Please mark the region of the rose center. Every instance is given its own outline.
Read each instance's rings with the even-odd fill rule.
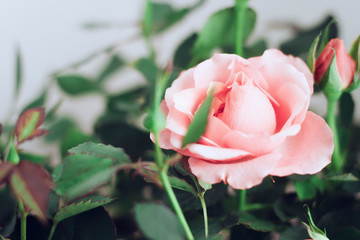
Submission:
[[[241,85],[235,84],[229,92],[226,97],[224,111],[221,118],[230,128],[238,130],[248,134],[261,134],[265,133],[270,134],[274,133],[276,126],[276,116],[273,107],[268,98],[265,94],[252,84]]]

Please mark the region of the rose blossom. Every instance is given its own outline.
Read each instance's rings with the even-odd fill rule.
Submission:
[[[341,82],[341,89],[347,88],[351,84],[353,80],[356,68],[356,64],[354,60],[346,51],[343,41],[339,39],[331,39],[327,44],[317,59],[315,63],[315,67],[314,76],[316,82],[320,82],[324,74],[328,68],[334,55],[334,50],[336,54],[336,65],[339,75]]]
[[[280,176],[286,176],[292,174],[315,174],[330,163],[333,147],[332,132],[322,118],[308,110],[310,99],[313,92],[313,76],[305,64],[301,59],[285,55],[277,50],[268,50],[262,56],[246,59],[230,54],[215,54],[212,58],[201,63],[195,67],[181,73],[166,92],[161,107],[166,117],[166,128],[160,132],[159,143],[162,148],[172,149],[188,157],[188,162],[191,172],[201,180],[208,183],[214,184],[222,181],[237,189],[243,189],[250,188],[262,182],[263,178],[269,175]],[[212,103],[205,132],[198,142],[187,145],[184,149],[181,148],[182,140],[186,133],[189,125],[197,111],[206,98],[211,89],[214,90]]]

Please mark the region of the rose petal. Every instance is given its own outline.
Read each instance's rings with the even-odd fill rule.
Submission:
[[[173,101],[173,95],[176,93],[186,89],[193,88],[194,88],[195,85],[194,80],[194,70],[192,67],[191,69],[181,72],[179,76],[176,80],[174,80],[170,88],[167,89],[165,93],[165,100],[169,108],[173,106],[174,102]]]
[[[273,135],[251,135],[243,133],[239,131],[231,131],[222,138],[223,146],[230,148],[240,149],[251,153],[256,156],[266,154],[274,150],[280,146],[286,138],[286,137],[296,135],[300,129],[300,125],[294,125],[288,128]]]
[[[253,83],[248,83],[244,85],[235,84],[227,96],[224,111],[221,119],[232,129],[241,131],[246,133],[253,134],[266,133],[271,134],[274,132],[276,125],[275,113],[272,105],[267,97],[256,87],[251,84]]]
[[[208,88],[211,81],[212,82],[225,82],[228,78],[230,74],[228,67],[235,57],[239,56],[228,54],[215,54],[212,58],[205,61],[199,64],[195,69],[194,74],[195,84],[195,88]]]
[[[313,113],[308,111],[305,119],[301,127],[301,131],[296,136],[288,137],[284,142],[279,149],[279,151],[282,155],[282,157],[275,168],[271,173],[272,175],[281,176],[285,176],[293,174],[314,174],[318,172],[328,164],[330,163],[332,153],[334,148],[333,137],[331,130],[326,123],[324,119]]]
[[[290,55],[286,55],[279,50],[275,49],[270,49],[265,51],[263,55],[259,57],[254,57],[249,59],[250,62],[260,68],[264,65],[268,65],[270,63],[286,63],[291,65],[297,69],[300,73],[304,74],[306,81],[307,84],[310,90],[310,94],[314,93],[313,92],[313,83],[314,85],[313,75],[303,60],[297,57],[294,57]]]
[[[175,133],[171,132],[170,137],[170,143],[173,149],[182,154],[188,156],[192,156],[204,159],[211,161],[230,161],[236,159],[240,159],[245,157],[254,156],[250,153],[239,149],[223,148],[219,147],[211,146],[195,143],[187,145],[184,150],[181,148],[183,137]]]
[[[218,183],[222,181],[226,184],[228,184],[232,187],[238,189],[248,189],[252,187],[261,183],[263,179],[270,173],[275,166],[281,155],[273,152],[273,153],[245,161],[241,161],[233,163],[224,163],[226,164],[213,163],[199,159],[194,157],[190,157],[188,161],[191,170],[193,174],[203,181],[212,184]]]
[[[201,103],[206,97],[206,91],[203,89],[190,88],[174,94],[173,97],[174,103],[174,107],[181,112],[182,112],[189,116],[189,117],[193,117],[195,114],[195,112],[198,108]]]
[[[288,127],[294,124],[301,124],[305,117],[309,104],[310,100],[296,84],[292,83],[286,83],[278,89],[274,95],[274,97],[278,100],[279,106],[274,106],[276,114],[277,123],[277,127],[276,131],[279,131]]]
[[[219,119],[215,117],[212,116],[208,118],[208,123],[206,129],[206,130],[203,136],[211,140],[216,143],[220,146],[224,146],[223,142],[222,141],[223,136],[227,135],[228,133],[232,131],[224,122]]]
[[[191,121],[189,117],[185,114],[181,112],[174,108],[173,108],[169,110],[166,121],[166,125],[165,127],[173,132],[174,132],[180,135],[185,136],[188,127]]]

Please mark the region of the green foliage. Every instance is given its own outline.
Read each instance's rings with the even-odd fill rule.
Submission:
[[[16,62],[15,67],[16,65],[15,78],[16,79],[15,82],[16,82],[15,89],[15,97],[17,98],[19,94],[22,82],[23,77],[22,76],[22,60],[21,53],[19,48],[17,48],[16,51]]]
[[[356,64],[356,72],[359,72],[360,70],[360,34],[354,41],[351,46],[349,53],[351,57],[355,60]]]
[[[50,176],[44,168],[34,163],[27,161],[21,161],[13,170],[9,177],[9,184],[11,188],[17,199],[23,203],[28,211],[36,215],[41,221],[46,222],[47,216],[47,209],[48,205],[50,188],[53,186],[52,180]]]
[[[19,144],[27,140],[46,134],[48,131],[44,129],[40,129],[39,127],[45,120],[45,110],[42,108],[32,108],[23,112],[18,119],[17,123],[16,124],[15,131],[18,144]]]
[[[96,79],[97,82],[101,83],[103,82],[113,75],[123,67],[125,63],[124,62],[118,55],[113,55],[106,64],[103,68],[99,74]]]
[[[211,16],[205,25],[200,32],[195,42],[193,52],[194,58],[197,61],[202,60],[208,58],[211,54],[215,47],[222,47],[230,45],[234,46],[235,34],[235,12],[234,8],[228,8],[220,11]],[[254,28],[256,20],[256,16],[255,12],[251,9],[247,9],[245,18],[244,41],[248,38]]]
[[[92,197],[87,197],[85,198],[70,204],[64,206],[57,211],[54,217],[54,220],[57,224],[65,219],[72,217],[83,212],[88,211],[97,207],[105,205],[114,200],[112,199],[107,197],[99,196],[90,196]]]
[[[193,120],[192,121],[189,126],[187,132],[184,137],[183,140],[182,145],[183,149],[187,144],[193,143],[199,140],[200,138],[205,132],[208,116],[210,109],[212,101],[212,95],[213,93],[212,90],[204,102],[196,113]]]
[[[333,102],[338,100],[340,97],[342,93],[341,88],[341,80],[337,69],[336,62],[336,55],[334,52],[334,57],[333,57],[329,66],[325,73],[323,75],[320,81],[319,85],[328,100]]]
[[[58,75],[60,76],[56,76],[57,83],[64,92],[70,95],[81,95],[90,93],[99,92],[100,90],[99,85],[95,82],[84,76],[78,75]]]
[[[122,149],[113,147],[109,145],[98,144],[91,142],[87,142],[71,149],[68,151],[68,155],[61,164],[62,168],[61,175],[55,181],[55,191],[68,201],[85,195],[94,191],[98,187],[109,181],[111,177],[118,169],[131,162]]]
[[[313,240],[328,240],[327,236],[326,238],[326,233],[321,230],[314,224],[309,208],[306,206],[307,209],[308,219],[309,224],[303,223],[306,227],[309,235]]]
[[[338,28],[332,16],[330,16],[323,20],[319,25],[309,29],[298,29],[298,30],[293,38],[285,42],[280,45],[280,49],[286,54],[291,54],[295,56],[306,57],[308,52],[314,40],[319,34],[319,33],[325,29],[329,29],[322,34],[321,46],[318,50],[319,53],[323,48],[323,43],[327,43],[328,39],[336,38],[338,34]]]
[[[324,190],[324,184],[321,179],[317,176],[316,175],[309,178],[308,179],[295,181],[294,186],[297,194],[300,200],[308,200],[314,198],[317,192],[317,190],[322,191]]]
[[[102,206],[82,213],[78,215],[76,215],[61,222],[57,228],[54,235],[53,240],[67,239],[72,240],[112,240],[116,239],[116,231],[114,227],[113,222],[109,215]]]
[[[171,210],[166,207],[162,205],[151,203],[145,203],[141,204],[137,204],[135,207],[135,215],[137,223],[139,227],[146,237],[150,239],[180,239],[178,240],[184,239],[184,233],[179,221],[175,215]]]

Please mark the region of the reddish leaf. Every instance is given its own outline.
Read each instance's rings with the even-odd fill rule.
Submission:
[[[10,177],[10,185],[14,194],[19,199],[23,202],[26,210],[30,212],[39,217],[41,221],[46,222],[47,218],[47,212],[49,200],[49,192],[53,184],[51,177],[45,169],[41,166],[37,164],[27,161],[21,161],[13,171]]]
[[[0,185],[8,181],[8,178],[10,174],[11,174],[13,170],[16,165],[13,164],[8,162],[1,162],[0,165]]]
[[[39,129],[38,127],[44,122],[45,118],[45,112],[44,108],[32,108],[23,112],[20,116],[17,122],[15,132],[16,130],[16,135],[18,143],[19,144],[26,140],[32,139],[32,138],[46,134],[48,131],[44,129]]]

